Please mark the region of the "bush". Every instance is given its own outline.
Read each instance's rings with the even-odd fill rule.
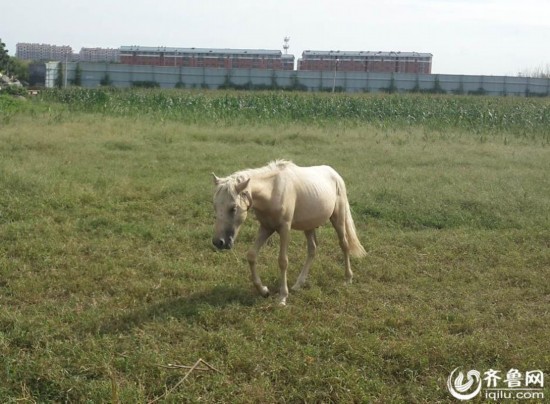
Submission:
[[[160,84],[158,82],[152,81],[136,81],[132,82],[132,87],[139,88],[160,88]]]
[[[107,72],[101,81],[100,80],[100,85],[103,86],[110,86],[112,85],[112,81],[108,73]]]
[[[0,94],[5,94],[17,96],[25,96],[27,95],[27,91],[23,86],[15,85],[10,85],[0,89]]]

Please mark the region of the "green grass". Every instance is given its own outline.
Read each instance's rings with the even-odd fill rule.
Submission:
[[[3,402],[147,402],[166,393],[184,377],[186,371],[162,367],[174,363],[192,365],[201,357],[221,372],[194,372],[164,400],[170,402],[452,402],[445,380],[455,367],[508,370],[550,370],[550,178],[550,149],[548,143],[548,100],[460,97],[342,96],[260,93],[135,92],[77,93],[102,99],[85,104],[74,99],[61,104],[48,97],[70,97],[78,92],[51,94],[32,102],[0,98],[0,395]],[[256,296],[249,281],[245,253],[255,236],[256,224],[248,219],[232,252],[214,253],[209,246],[213,226],[211,172],[224,176],[240,168],[260,166],[275,158],[289,158],[301,165],[328,163],[345,177],[359,236],[370,255],[352,263],[355,284],[345,287],[343,266],[336,236],[330,226],[319,229],[320,248],[306,290],[290,295],[286,309],[277,307],[275,299]],[[262,250],[259,263],[265,283],[273,290],[277,284],[277,237]],[[495,126],[477,118],[467,125],[453,116],[457,108],[484,113],[483,105],[493,111],[519,111]],[[290,250],[289,279],[294,282],[305,256],[304,237],[294,232]],[[159,106],[159,102],[172,98],[197,99],[201,108]],[[356,117],[332,112],[337,102],[358,107]],[[375,105],[388,105],[386,113],[371,119],[360,109]],[[396,104],[428,117],[424,122],[406,119]],[[286,106],[271,116],[263,109],[267,102]],[[230,105],[256,105],[252,110],[235,106],[223,115],[222,99]]]

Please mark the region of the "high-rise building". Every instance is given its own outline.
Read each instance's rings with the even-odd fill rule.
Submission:
[[[71,47],[65,45],[61,46],[45,44],[31,43],[17,43],[16,48],[16,57],[23,60],[44,61],[70,61],[74,60],[74,55]]]

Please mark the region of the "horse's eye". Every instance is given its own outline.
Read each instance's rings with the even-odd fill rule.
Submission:
[[[237,211],[237,206],[234,206],[230,208],[230,212],[231,214],[235,214]]]

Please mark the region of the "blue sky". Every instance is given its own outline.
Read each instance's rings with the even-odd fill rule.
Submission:
[[[282,49],[283,37],[291,36],[289,52],[299,58],[303,50],[392,51],[412,51],[433,53],[433,73],[501,75],[516,75],[521,71],[550,67],[550,0],[397,0],[382,1],[334,0],[301,1],[297,0],[236,0],[216,1],[165,0],[161,1],[139,0],[128,1],[108,0],[83,1],[73,0],[27,0],[23,2],[11,2],[2,6],[3,16],[0,28],[0,36],[12,56],[17,42],[35,42],[72,46],[77,53],[81,47],[118,47],[122,45]]]

